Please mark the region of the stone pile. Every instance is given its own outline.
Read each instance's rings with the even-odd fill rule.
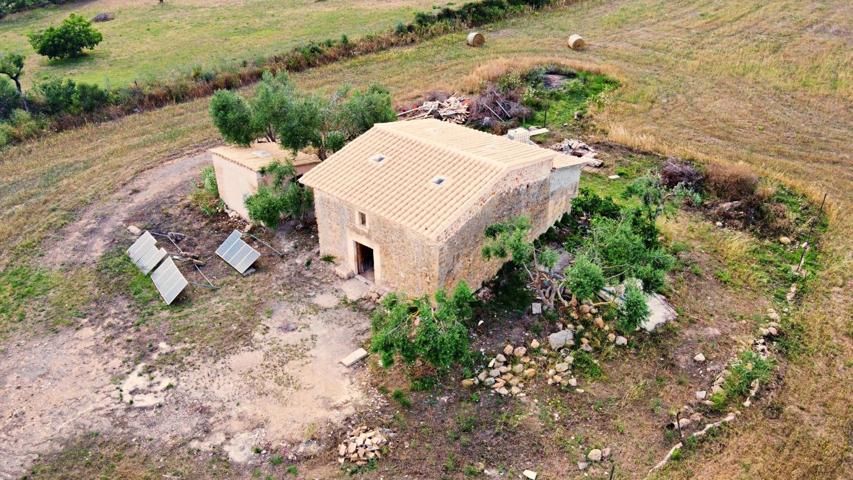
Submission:
[[[361,426],[349,432],[347,437],[338,447],[338,462],[342,464],[347,461],[359,466],[367,464],[368,461],[381,458],[381,454],[382,448],[388,444],[389,438],[391,432],[385,429],[369,429],[365,426]]]
[[[521,397],[525,396],[523,389],[526,381],[532,380],[537,374],[537,365],[543,361],[544,357],[535,358],[529,354],[527,347],[514,345],[507,343],[502,351],[489,361],[487,367],[476,376],[462,381],[462,386],[471,387],[482,384],[501,396],[516,396]],[[537,350],[540,346],[539,340],[533,339],[529,345],[531,350]]]

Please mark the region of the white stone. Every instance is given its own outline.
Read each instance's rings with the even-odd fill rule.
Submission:
[[[523,476],[528,479],[531,480],[536,480],[537,476],[538,476],[537,472],[530,470],[524,470],[523,472]]]
[[[627,345],[628,341],[626,337],[622,336],[617,336],[615,342],[616,346],[623,346]]]
[[[695,394],[695,396],[697,400],[703,400],[706,398],[707,394],[707,392],[703,390],[704,391],[697,391]]]
[[[368,352],[363,348],[359,348],[348,355],[340,361],[344,366],[348,367],[361,360],[367,356]]]
[[[599,449],[593,449],[587,454],[587,459],[592,462],[597,462],[601,461],[602,457],[602,451]]]
[[[706,358],[702,352],[698,353],[693,357],[694,361],[698,362],[699,363],[705,362]]]
[[[542,304],[537,302],[533,302],[531,306],[531,310],[532,314],[536,315],[540,315],[542,312]]]
[[[562,348],[568,344],[572,344],[574,335],[572,331],[567,329],[556,332],[549,335],[548,339],[551,349],[556,350]]]
[[[137,236],[141,235],[142,233],[141,229],[138,227],[134,225],[128,225],[127,229],[132,235]]]

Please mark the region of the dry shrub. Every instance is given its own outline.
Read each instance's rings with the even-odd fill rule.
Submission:
[[[730,201],[752,201],[756,195],[759,179],[757,175],[753,173],[749,167],[743,164],[733,164],[713,163],[708,165],[707,169],[705,182],[708,192],[712,194],[721,200]]]
[[[673,188],[680,184],[694,190],[700,190],[702,186],[703,176],[701,172],[690,163],[682,162],[670,156],[660,170],[661,181],[663,185],[669,188]]]

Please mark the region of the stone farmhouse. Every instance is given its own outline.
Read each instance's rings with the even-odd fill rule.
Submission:
[[[503,262],[496,260],[486,261],[480,254],[488,225],[525,215],[531,219],[534,236],[541,235],[570,209],[570,202],[577,193],[581,170],[585,160],[547,149],[434,119],[379,123],[304,175],[300,181],[314,191],[321,254],[335,256],[340,274],[347,276],[357,274],[383,288],[415,295],[429,294],[441,288],[449,289],[464,279],[474,290],[495,275]]]

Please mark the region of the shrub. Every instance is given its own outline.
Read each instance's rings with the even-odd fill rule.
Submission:
[[[674,188],[680,185],[697,191],[701,190],[703,178],[703,174],[699,170],[689,163],[681,162],[673,158],[669,158],[661,168],[660,171],[661,184],[667,188]]]
[[[92,27],[91,22],[78,15],[72,13],[59,27],[51,27],[42,31],[29,34],[30,43],[36,52],[51,59],[57,59],[77,57],[82,55],[84,49],[92,49],[103,40],[102,34]]]
[[[72,79],[64,79],[52,78],[38,84],[35,88],[41,108],[46,114],[55,115],[70,111],[75,102],[76,84]]]
[[[277,228],[283,216],[302,219],[311,209],[313,205],[313,195],[311,191],[297,182],[296,170],[290,162],[283,164],[279,162],[274,162],[261,170],[260,174],[271,176],[270,184],[260,186],[257,193],[246,198],[245,203],[251,220],[262,223],[271,228]]]
[[[566,271],[565,285],[575,297],[580,300],[588,300],[593,298],[605,285],[605,279],[601,267],[592,262],[586,255],[579,255],[575,260],[574,264]]]
[[[719,199],[727,201],[748,200],[752,198],[756,193],[759,179],[747,166],[738,164],[721,164],[715,163],[709,165],[707,169],[706,186],[708,191]]]
[[[18,109],[13,111],[7,122],[0,123],[0,145],[21,142],[35,137],[39,132],[43,126],[42,121],[23,110]]]
[[[11,81],[5,78],[0,78],[0,120],[5,120],[11,117],[12,113],[17,109],[21,107],[21,96]]]
[[[211,166],[207,166],[201,172],[200,177],[195,189],[191,194],[190,201],[202,210],[206,215],[211,216],[223,210],[223,203],[219,196],[218,187],[215,174],[215,169]]]
[[[91,113],[105,105],[109,102],[109,95],[107,91],[94,84],[79,83],[76,87],[74,94],[73,101],[75,109],[87,113]]]
[[[461,282],[449,297],[443,290],[435,294],[435,309],[427,296],[409,301],[397,294],[389,294],[373,314],[371,324],[372,331],[371,350],[381,355],[383,365],[390,367],[398,356],[406,363],[410,364],[419,359],[444,372],[454,365],[466,362],[471,352],[467,324],[473,320],[473,308],[475,297],[466,284]]]
[[[624,333],[630,333],[637,329],[649,316],[649,310],[646,301],[646,296],[641,289],[634,285],[630,284],[626,286],[623,302],[619,309],[618,326],[619,330]]]

